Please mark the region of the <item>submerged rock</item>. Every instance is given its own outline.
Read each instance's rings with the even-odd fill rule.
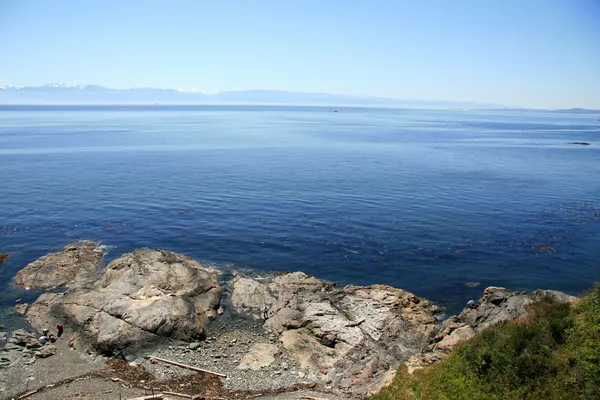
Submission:
[[[9,255],[4,253],[0,253],[0,264],[1,264],[7,260],[9,256]]]
[[[14,310],[15,313],[21,315],[25,315],[27,310],[29,306],[29,304],[25,303],[21,303],[23,304],[19,304],[15,305]]]
[[[437,326],[435,316],[440,310],[428,301],[402,290],[383,285],[374,285],[365,287],[349,286],[339,289],[328,283],[300,272],[296,272],[260,280],[240,275],[235,277],[232,284],[231,302],[234,310],[264,321],[264,327],[278,335],[282,343],[310,378],[328,382],[335,382],[335,387],[363,395],[376,386],[389,368],[421,351],[435,334]]]
[[[65,246],[63,250],[59,252],[46,255],[28,265],[17,273],[14,281],[17,285],[35,289],[49,289],[79,283],[86,282],[96,272],[100,265],[103,257],[103,253],[98,247],[98,242],[84,240],[76,242],[72,244]]]
[[[104,354],[132,354],[161,342],[166,338],[186,340],[203,339],[208,318],[215,316],[220,301],[221,291],[216,279],[216,272],[208,270],[189,257],[163,250],[141,249],[115,259],[103,271],[95,285],[84,285],[72,287],[64,293],[44,293],[27,311],[27,318],[34,327],[53,326],[58,321],[64,321],[65,329],[74,333],[70,341],[74,345],[90,346]]]

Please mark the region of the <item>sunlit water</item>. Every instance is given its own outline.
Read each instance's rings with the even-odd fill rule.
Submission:
[[[0,305],[13,306],[18,298],[31,301],[33,295],[13,287],[11,280],[17,271],[28,263],[77,239],[97,239],[109,248],[106,261],[140,247],[166,248],[227,269],[303,271],[342,284],[390,284],[434,300],[454,311],[489,285],[505,286],[515,290],[550,288],[577,294],[600,278],[600,127],[597,116],[525,112],[429,111],[343,108],[269,107],[6,107],[0,108],[0,251],[11,256],[0,268]],[[575,141],[592,142],[590,146],[568,144]]]

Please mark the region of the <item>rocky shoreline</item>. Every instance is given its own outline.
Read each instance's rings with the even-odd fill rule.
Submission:
[[[202,266],[188,257],[165,250],[142,249],[120,256],[102,269],[103,250],[93,241],[81,241],[66,246],[62,251],[45,256],[23,268],[14,279],[17,285],[34,289],[63,289],[44,293],[32,304],[18,308],[37,332],[62,322],[66,332],[55,346],[54,353],[43,359],[30,348],[52,349],[51,345],[37,346],[35,337],[23,332],[4,333],[10,343],[0,350],[0,397],[9,398],[23,392],[22,375],[14,371],[28,370],[33,381],[26,389],[52,384],[52,379],[44,376],[39,366],[66,355],[71,358],[59,362],[82,363],[91,371],[104,371],[104,375],[92,378],[98,385],[96,392],[121,390],[115,383],[141,393],[149,380],[157,385],[203,375],[147,357],[152,356],[225,375],[217,380],[216,398],[286,398],[284,392],[311,393],[313,397],[334,398],[362,398],[377,391],[393,377],[398,366],[405,362],[410,371],[441,360],[457,345],[489,326],[526,316],[531,305],[548,298],[561,302],[575,302],[576,298],[556,291],[536,291],[530,294],[493,287],[486,288],[480,301],[459,315],[442,320],[440,309],[435,304],[403,290],[384,285],[339,287],[300,272],[255,276],[240,274],[225,282],[219,278],[220,271]],[[126,359],[129,366],[145,373],[126,382],[110,379],[116,373],[105,366],[106,356]],[[181,381],[178,392],[199,396],[191,381]],[[39,391],[32,399],[56,396],[58,388]],[[55,382],[75,376],[66,366],[63,373],[56,373]],[[75,382],[58,385],[64,390]]]

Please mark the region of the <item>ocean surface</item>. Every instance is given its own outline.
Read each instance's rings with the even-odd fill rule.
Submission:
[[[166,248],[227,270],[301,271],[342,284],[389,284],[434,300],[454,313],[471,298],[478,298],[487,285],[503,286],[516,290],[551,288],[578,295],[600,277],[600,116],[518,111],[442,111],[354,108],[303,107],[202,106],[194,107],[34,107],[0,106],[0,252],[11,256],[0,268],[0,322],[12,320],[8,309],[18,301],[31,301],[37,295],[14,287],[11,281],[17,271],[35,259],[78,239],[99,240],[108,250],[106,262],[139,247]],[[582,141],[592,143],[588,146],[569,144]]]

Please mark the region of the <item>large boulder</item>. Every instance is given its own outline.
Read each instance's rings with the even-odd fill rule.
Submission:
[[[283,344],[310,378],[356,394],[364,394],[375,387],[388,369],[423,349],[435,335],[437,325],[435,317],[439,310],[435,305],[408,292],[383,285],[374,285],[365,287],[349,286],[339,289],[333,285],[299,272],[264,278],[255,278],[239,275],[234,278],[232,284],[231,304],[234,310],[263,321],[266,329],[278,335]]]
[[[85,240],[66,245],[62,251],[48,254],[29,264],[24,268],[18,272],[15,278],[15,283],[20,286],[24,286],[33,289],[49,289],[88,281],[97,271],[102,261],[103,253],[97,242]]]
[[[45,293],[27,310],[27,318],[34,327],[54,326],[58,321],[64,322],[66,332],[72,333],[71,342],[95,349],[104,354],[134,354],[144,349],[162,342],[167,338],[183,340],[203,339],[208,318],[214,317],[220,302],[221,290],[216,278],[216,271],[206,269],[191,258],[165,250],[140,249],[113,260],[104,270],[95,284],[72,287],[64,293]]]

